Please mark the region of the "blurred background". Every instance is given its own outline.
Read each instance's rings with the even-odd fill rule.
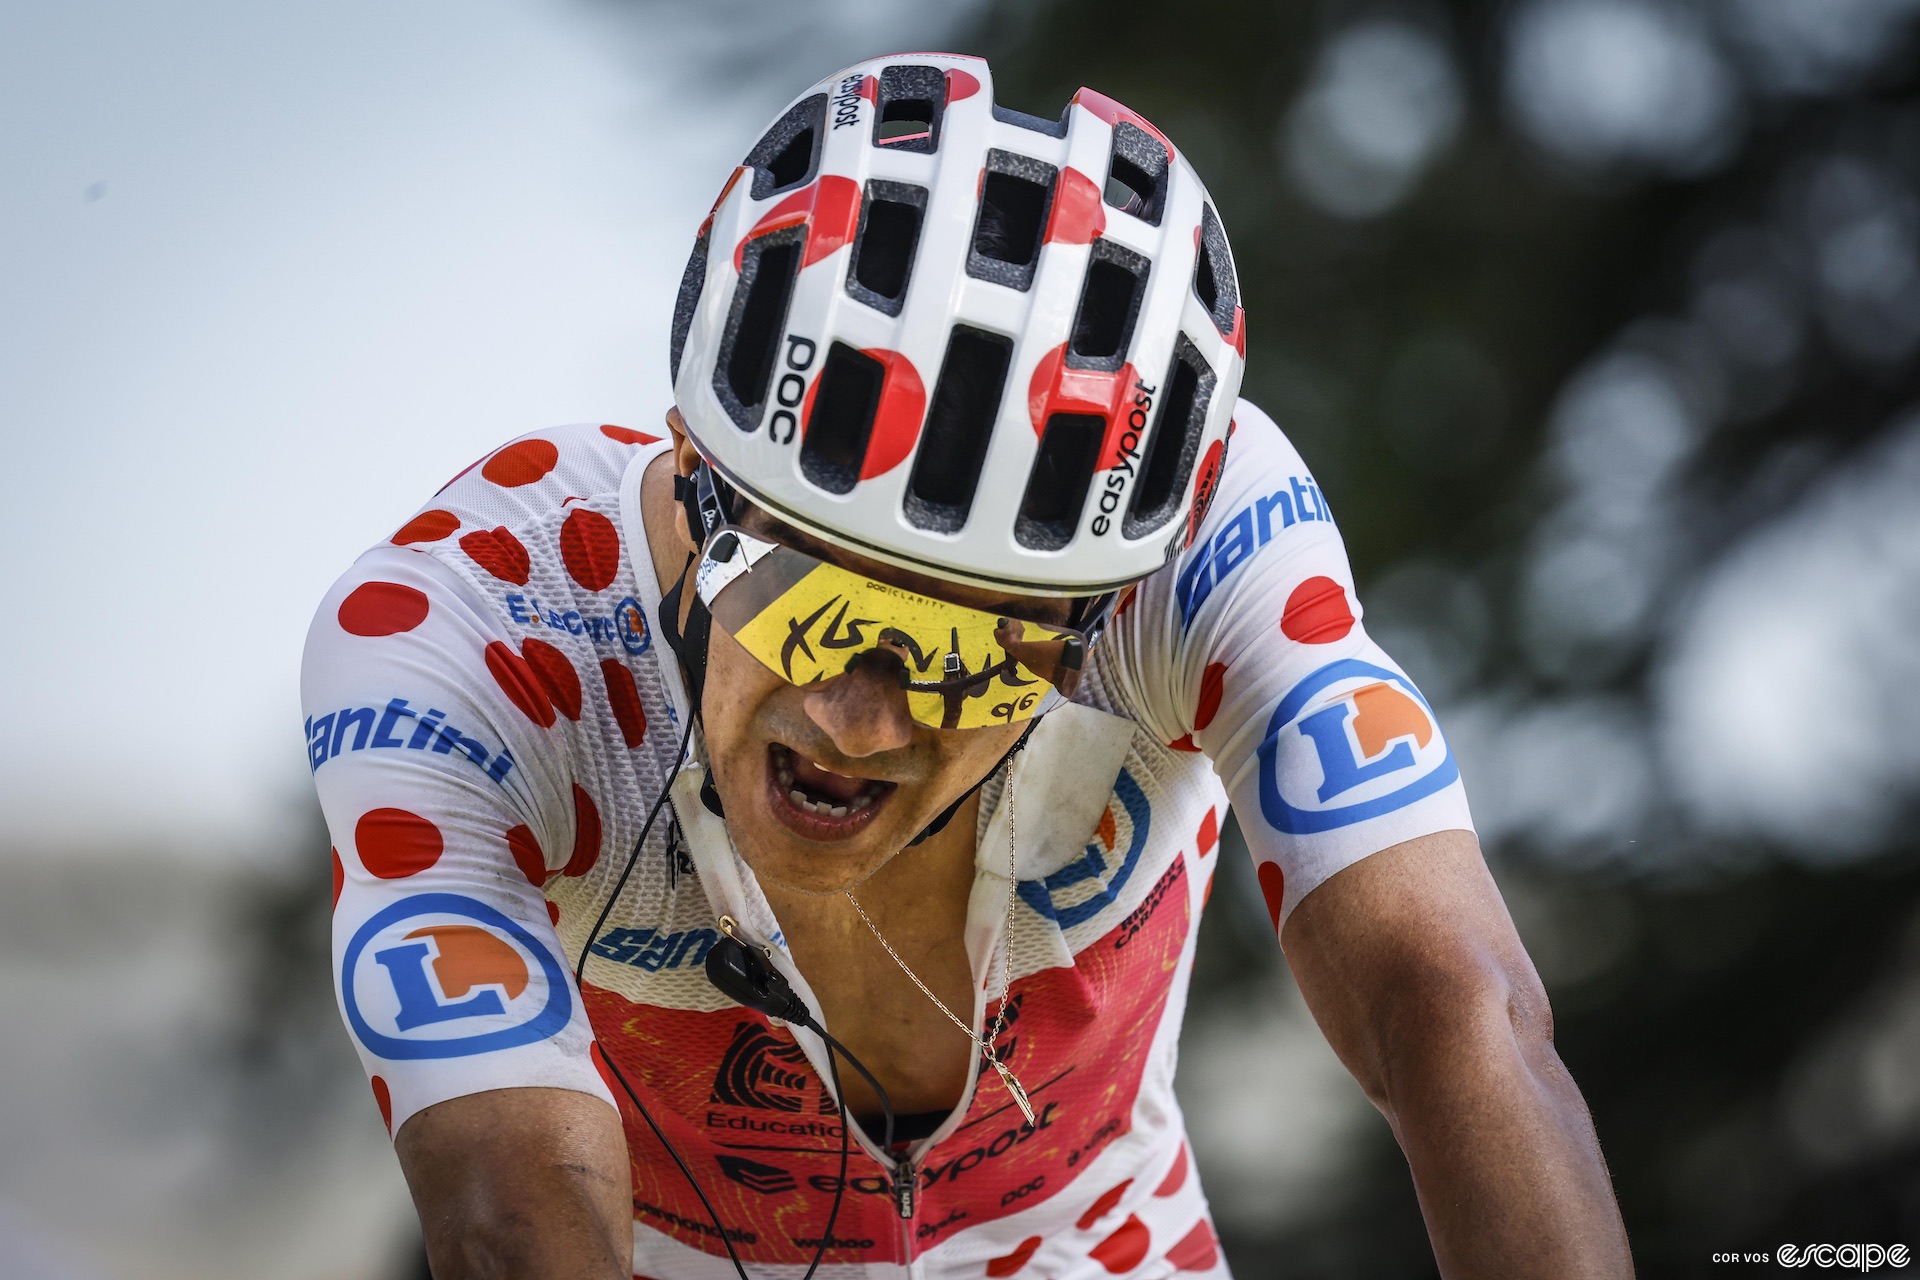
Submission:
[[[1920,1242],[1920,134],[1920,0],[1185,0],[950,0],[937,6],[866,0],[424,0],[404,5],[0,0],[0,423],[13,495],[0,511],[11,615],[0,653],[0,1276],[30,1280],[256,1276],[406,1280],[425,1275],[409,1201],[335,1013],[326,966],[327,845],[304,773],[294,681],[307,617],[331,578],[471,457],[526,429],[585,418],[650,426],[667,402],[666,320],[691,231],[767,116],[809,81],[863,55],[934,46],[989,55],[1005,103],[1051,117],[1083,82],[1141,109],[1194,158],[1229,227],[1252,323],[1246,391],[1294,436],[1339,515],[1373,631],[1437,703],[1458,751],[1489,857],[1556,1004],[1561,1052],[1591,1102],[1644,1276],[1732,1275],[1711,1253],[1823,1241]],[[1182,1056],[1184,1098],[1230,1260],[1241,1277],[1426,1277],[1435,1274],[1401,1157],[1300,1007],[1244,859],[1225,858]]]

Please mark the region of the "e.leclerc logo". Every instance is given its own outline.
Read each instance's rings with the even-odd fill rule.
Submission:
[[[341,988],[348,1022],[361,1043],[372,1053],[395,1061],[460,1057],[539,1042],[561,1031],[571,1018],[571,996],[563,970],[545,946],[513,920],[485,903],[454,893],[428,893],[409,897],[377,911],[355,934],[343,954]]]
[[[1260,748],[1260,802],[1267,824],[1290,835],[1334,830],[1403,808],[1446,787],[1458,777],[1458,767],[1423,697],[1409,680],[1397,672],[1352,658],[1325,665],[1302,680],[1275,708]]]

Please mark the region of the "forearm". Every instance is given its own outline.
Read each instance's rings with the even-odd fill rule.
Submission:
[[[1628,1277],[1633,1273],[1626,1237],[1590,1116],[1577,1087],[1534,1018],[1509,1004],[1455,1014],[1442,1026],[1427,1018],[1419,1035],[1394,1051],[1386,1073],[1384,1108],[1408,1159],[1441,1274],[1451,1280],[1486,1277],[1570,1280]]]
[[[1618,1280],[1633,1274],[1625,1234],[1591,1121],[1577,1088],[1554,1050],[1551,1008],[1469,832],[1442,832],[1384,850],[1335,876],[1301,903],[1287,927],[1288,956],[1302,992],[1336,1052],[1391,1123],[1408,1159],[1440,1269],[1447,1280],[1508,1280],[1513,1277],[1559,1280]]]

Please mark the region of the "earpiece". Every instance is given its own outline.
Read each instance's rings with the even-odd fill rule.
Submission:
[[[815,1024],[812,1013],[779,972],[771,966],[759,952],[733,936],[723,936],[708,951],[705,964],[708,980],[720,991],[743,1006],[783,1020],[810,1027]]]

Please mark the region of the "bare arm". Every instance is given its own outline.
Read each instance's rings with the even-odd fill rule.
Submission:
[[[1288,920],[1282,941],[1299,986],[1332,1047],[1388,1121],[1406,1155],[1441,1273],[1450,1280],[1485,1277],[1569,1280],[1633,1275],[1626,1237],[1589,1113],[1552,1043],[1552,1017],[1545,994],[1470,833],[1454,831],[1409,841],[1346,868],[1306,897]]]
[[[630,1175],[625,1140],[617,1114],[595,1097],[565,1089],[515,1088],[464,1096],[431,1106],[409,1118],[395,1143],[424,1231],[432,1274],[439,1280],[478,1280],[483,1277],[553,1277],[560,1280],[626,1280],[631,1275],[632,1231]]]

